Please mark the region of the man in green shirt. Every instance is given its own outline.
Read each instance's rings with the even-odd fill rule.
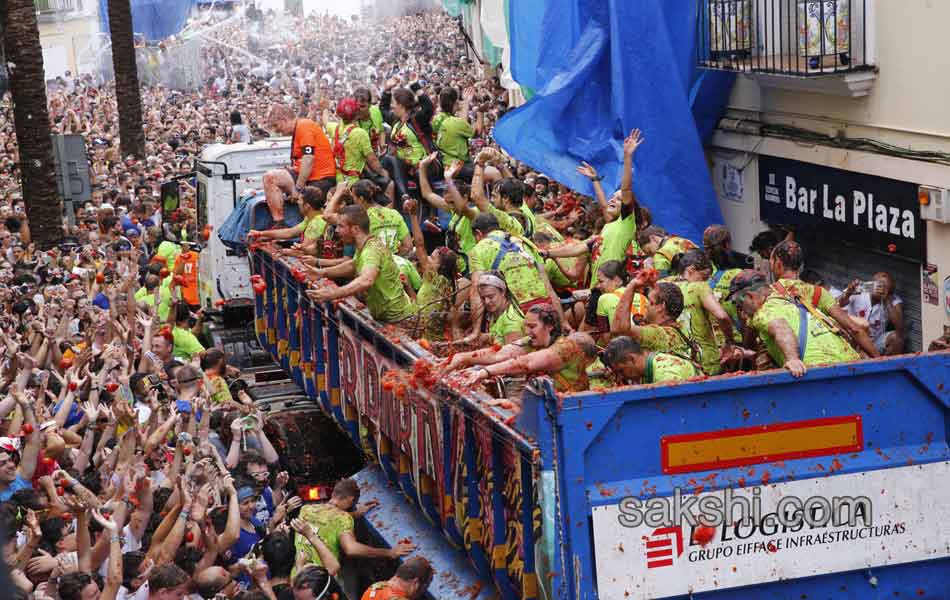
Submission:
[[[803,263],[803,254],[799,243],[789,240],[785,240],[776,245],[772,251],[769,263],[771,272],[776,281],[772,287],[773,293],[790,298],[799,298],[802,302],[807,303],[833,319],[840,329],[849,334],[859,348],[870,357],[877,357],[879,354],[867,330],[859,326],[835,300],[826,289],[800,281],[799,276]]]
[[[603,355],[603,363],[625,384],[651,384],[685,380],[703,375],[702,371],[696,364],[682,357],[667,353],[646,351],[636,340],[626,336],[620,336],[610,341]]]
[[[469,254],[470,269],[472,273],[472,281],[480,281],[481,274],[498,270],[503,276],[511,293],[524,311],[534,304],[551,303],[556,309],[563,321],[559,300],[551,287],[543,268],[541,259],[531,244],[499,230],[498,220],[493,213],[480,213],[473,222],[473,230],[478,241],[476,245]],[[480,331],[483,313],[483,306],[476,289],[472,289],[470,299],[472,305],[474,331]]]
[[[627,335],[642,345],[646,350],[676,354],[683,357],[695,360],[698,356],[698,350],[681,329],[677,321],[684,308],[684,300],[682,292],[676,284],[667,282],[660,282],[653,286],[648,295],[649,305],[646,312],[645,325],[636,325],[631,318],[633,300],[636,292],[646,286],[645,272],[641,272],[624,290],[617,307],[611,329],[612,335]]]
[[[807,367],[856,360],[860,357],[847,341],[822,318],[818,318],[811,309],[801,302],[775,294],[771,286],[764,283],[757,283],[741,289],[733,296],[742,313],[746,315],[748,324],[759,336],[772,359],[796,377],[801,377],[806,373]]]
[[[334,486],[330,499],[326,503],[309,504],[301,508],[299,518],[310,525],[318,537],[339,561],[344,554],[351,558],[381,558],[398,559],[414,551],[416,545],[402,541],[392,548],[376,548],[362,544],[356,540],[354,533],[354,517],[360,518],[373,506],[357,507],[361,491],[356,481],[352,479],[343,479]],[[305,563],[322,566],[318,553],[306,537],[299,532],[294,535],[298,555]]]
[[[361,127],[357,119],[360,109],[358,101],[353,98],[343,98],[338,103],[336,112],[341,121],[327,123],[325,127],[333,152],[336,167],[338,183],[346,180],[353,184],[360,179],[367,166],[374,173],[383,177],[388,176],[374,151],[369,133]]]
[[[368,133],[373,151],[378,155],[382,155],[385,151],[385,134],[383,114],[378,106],[372,104],[372,94],[368,88],[359,88],[354,91],[354,96],[359,105],[359,111],[357,115],[357,122],[360,128]]]
[[[264,230],[253,230],[248,233],[248,237],[260,240],[287,240],[295,238],[300,238],[304,251],[314,252],[316,248],[316,243],[323,235],[326,229],[327,223],[322,217],[320,212],[324,204],[323,190],[314,186],[306,186],[301,193],[300,210],[304,220],[292,227],[280,229]]]
[[[400,273],[392,254],[379,239],[370,235],[369,217],[364,208],[354,205],[342,209],[338,232],[343,242],[357,247],[354,259],[332,267],[313,270],[317,275],[337,279],[352,279],[343,286],[327,286],[308,290],[307,295],[316,303],[365,294],[367,306],[373,318],[384,323],[399,321],[411,316],[415,311],[415,307],[405,291],[400,278]]]
[[[175,317],[176,321],[175,326],[172,330],[172,334],[174,339],[173,348],[173,356],[188,361],[195,355],[205,350],[204,346],[199,342],[193,331],[189,326],[190,317],[191,313],[187,305],[182,302],[178,302],[175,307]],[[200,319],[199,322],[195,327],[200,327]]]
[[[155,255],[164,258],[167,264],[167,267],[170,271],[174,269],[175,260],[182,250],[180,245],[168,240],[163,240],[159,245],[156,251]]]
[[[638,241],[644,253],[651,255],[653,268],[659,272],[661,277],[665,277],[672,272],[672,262],[676,255],[685,253],[698,247],[690,240],[677,236],[668,235],[664,229],[658,226],[653,225],[637,233]]]

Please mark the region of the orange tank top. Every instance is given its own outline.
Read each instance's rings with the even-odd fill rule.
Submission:
[[[183,278],[183,282],[181,286],[181,293],[182,297],[187,304],[196,305],[200,303],[198,288],[198,263],[199,255],[194,252],[183,252],[176,258],[175,265],[176,273],[180,264],[182,267],[181,274]]]

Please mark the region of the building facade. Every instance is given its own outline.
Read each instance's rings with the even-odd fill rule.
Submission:
[[[931,0],[700,0],[700,61],[707,67],[739,72],[725,115],[706,150],[724,216],[738,250],[747,250],[754,235],[772,226],[791,226],[806,249],[806,267],[818,271],[827,283],[842,289],[852,278],[866,280],[877,270],[892,273],[904,305],[908,351],[921,351],[950,324],[950,174],[950,116],[945,99],[950,91],[950,55],[941,48],[943,24],[950,22],[950,3]]]

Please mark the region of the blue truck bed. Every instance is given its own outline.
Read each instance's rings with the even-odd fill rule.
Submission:
[[[392,370],[412,372],[419,362],[435,360],[414,342],[380,326],[355,301],[315,306],[301,291],[307,284],[290,258],[277,258],[267,246],[251,253],[252,272],[265,278],[268,290],[255,298],[255,329],[260,342],[357,443],[371,451],[384,475],[442,535],[465,554],[480,576],[504,599],[747,598],[950,598],[950,459],[948,422],[950,353],[914,355],[813,369],[800,381],[781,371],[722,377],[665,386],[642,386],[559,397],[545,377],[530,381],[520,415],[483,405],[481,393],[457,393],[437,386],[393,384]],[[693,524],[688,520],[725,503],[740,511],[745,499],[750,519],[736,523]]]

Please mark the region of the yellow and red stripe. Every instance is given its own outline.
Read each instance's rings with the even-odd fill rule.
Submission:
[[[844,416],[697,433],[670,435],[661,438],[661,458],[663,472],[669,474],[684,473],[741,466],[791,459],[856,452],[863,450],[863,434],[861,417],[857,415]]]

